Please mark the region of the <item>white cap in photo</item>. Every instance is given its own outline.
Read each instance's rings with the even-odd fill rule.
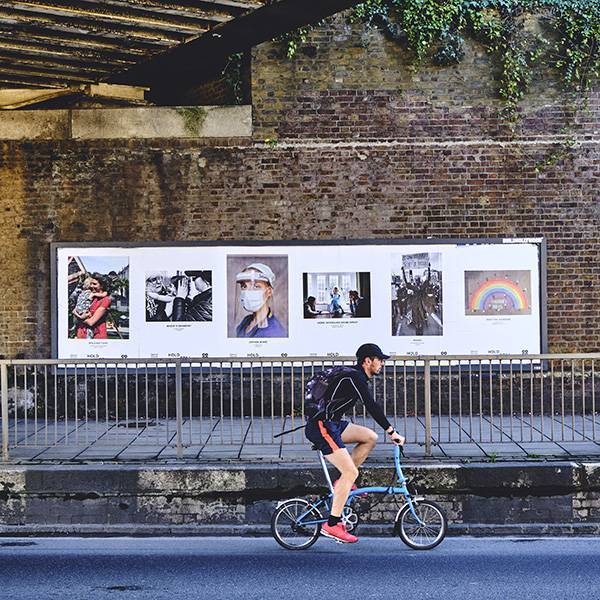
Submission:
[[[269,266],[263,263],[252,263],[246,267],[243,271],[237,274],[236,278],[236,282],[245,281],[266,281],[272,288],[275,281],[275,275]]]

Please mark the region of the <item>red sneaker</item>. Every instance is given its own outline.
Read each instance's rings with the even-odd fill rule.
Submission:
[[[356,484],[353,484],[351,488],[351,491],[357,490],[358,489]],[[333,488],[335,489],[336,484],[338,483],[339,479],[333,482]],[[366,496],[369,494],[365,493],[361,493],[363,494],[359,494],[359,496]]]
[[[347,532],[344,524],[340,522],[334,526],[330,526],[326,523],[322,525],[321,531],[321,535],[331,538],[343,543],[354,543],[358,541],[357,537]]]

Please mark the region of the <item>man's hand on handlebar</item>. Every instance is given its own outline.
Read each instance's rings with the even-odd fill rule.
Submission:
[[[392,442],[396,444],[396,445],[403,446],[405,442],[405,437],[398,433],[398,432],[394,430],[388,434]]]

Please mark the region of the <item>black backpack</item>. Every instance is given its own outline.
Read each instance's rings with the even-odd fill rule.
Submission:
[[[305,398],[304,411],[307,419],[312,419],[318,416],[325,415],[327,406],[325,401],[325,397],[328,387],[334,379],[343,374],[349,374],[355,372],[354,367],[337,365],[315,373],[307,382],[305,388]],[[286,434],[296,431],[305,427],[307,425],[302,425],[293,429],[281,432],[272,437],[277,438]]]
[[[328,388],[332,381],[341,375],[346,374],[355,373],[355,368],[348,366],[337,365],[330,367],[315,374],[307,381],[305,390],[305,415],[309,418],[313,418],[318,415],[325,414],[326,408],[325,396]]]

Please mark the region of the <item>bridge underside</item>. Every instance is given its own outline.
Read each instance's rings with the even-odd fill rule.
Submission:
[[[0,8],[0,108],[16,108],[62,95],[89,91],[89,86],[96,84],[120,84],[116,87],[104,87],[102,93],[131,103],[143,102],[145,93],[153,102],[178,104],[189,88],[220,72],[232,54],[244,51],[255,45],[319,20],[355,4],[357,0],[322,0],[318,2],[293,0],[5,0]]]

